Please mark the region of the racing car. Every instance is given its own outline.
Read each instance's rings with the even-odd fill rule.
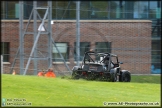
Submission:
[[[131,75],[130,71],[126,70],[122,70],[120,66],[120,64],[124,64],[123,63],[118,61],[118,56],[114,54],[106,52],[105,53],[101,52],[88,51],[86,52],[85,52],[81,65],[82,66],[74,66],[72,69],[72,78],[75,79],[79,79],[81,78],[89,80],[96,80],[96,79],[104,81],[117,82],[115,81],[124,82],[130,82],[131,80]]]

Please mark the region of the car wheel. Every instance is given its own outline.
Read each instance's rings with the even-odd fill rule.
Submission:
[[[126,71],[122,73],[121,80],[123,82],[130,82],[131,80],[131,76],[129,72],[127,71]]]

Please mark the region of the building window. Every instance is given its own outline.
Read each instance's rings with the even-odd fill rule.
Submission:
[[[151,19],[155,19],[156,17],[157,5],[157,1],[150,1],[149,4],[149,18]]]
[[[5,10],[6,14],[5,12],[5,18],[9,19],[13,19],[18,18],[18,10],[19,12],[18,7],[18,1],[6,1],[4,5],[5,5]]]
[[[9,62],[9,42],[1,42],[1,52],[3,56],[3,62]]]
[[[103,53],[107,52],[111,53],[111,42],[96,42],[96,47],[95,51],[98,52],[102,52]],[[99,60],[100,58],[99,59],[96,55],[96,60]]]
[[[152,38],[160,38],[161,36],[161,20],[159,19],[155,20],[152,20]]]
[[[113,19],[124,18],[125,17],[124,13],[125,7],[125,1],[109,1],[108,4],[108,17],[109,19]]]
[[[134,3],[134,11],[133,15],[134,13],[134,18],[148,18],[148,2],[146,1],[147,2],[143,1],[137,1],[135,2]]]
[[[60,55],[59,54],[59,53],[60,52],[61,53],[65,60],[66,61],[68,61],[69,57],[68,47],[68,43],[56,43],[56,45],[59,51],[58,53],[58,51],[57,50],[55,46],[53,44],[53,49],[52,54],[53,52],[52,56],[53,54],[53,61],[56,62],[62,62],[63,61]]]
[[[23,4],[24,8],[24,19],[29,19],[29,17],[33,8],[33,1],[24,1],[24,6]],[[39,2],[38,1],[38,3],[39,3]],[[18,3],[18,5],[19,5],[19,4]]]
[[[84,54],[85,52],[90,50],[90,42],[80,42],[80,57],[79,59],[81,62],[84,56]],[[77,60],[76,51],[76,41],[74,44],[74,56],[75,62]]]
[[[151,18],[149,19],[161,18],[161,1],[129,1],[118,0],[114,1],[81,1],[80,4],[80,18],[83,19],[129,19],[146,19]],[[76,1],[52,1],[52,18],[55,19],[76,19]],[[18,19],[19,17],[19,2],[17,1],[2,1],[1,6],[1,18],[4,19]],[[24,1],[24,19],[28,19],[31,13],[31,11],[33,8],[33,1]],[[41,1],[43,2],[38,2],[37,5],[39,7],[46,7],[47,5],[47,1]],[[38,10],[40,14],[40,15],[44,15],[44,10]]]
[[[80,4],[80,19],[89,19],[90,11],[90,7],[89,9],[90,5],[90,1],[81,1]]]
[[[161,41],[159,40],[152,40],[152,64],[151,69],[152,73],[156,74],[160,74],[161,72]]]
[[[107,52],[111,53],[111,42],[96,42],[96,49],[94,49],[98,52]]]
[[[52,14],[52,18],[55,19],[62,19],[60,20],[67,19],[76,19],[76,5],[75,1],[52,1],[52,12],[53,10]]]
[[[125,1],[124,10],[125,10],[123,14],[125,14],[125,19],[133,19],[134,14],[133,16],[133,14],[134,2],[135,1]]]
[[[108,15],[107,9],[108,5],[107,1],[91,1],[90,4],[90,18],[93,19],[107,19]]]
[[[5,4],[6,6],[6,2],[5,1],[1,1],[1,19],[5,19],[6,13],[5,6],[6,8]]]

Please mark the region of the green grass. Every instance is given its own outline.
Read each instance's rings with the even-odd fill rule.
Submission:
[[[140,83],[151,83],[160,84],[161,83],[160,79],[161,81],[161,76],[159,75],[132,75],[132,79],[131,82]]]
[[[22,98],[26,98],[26,102],[31,102],[33,107],[34,106],[103,106],[103,102],[159,102],[160,105],[160,76],[133,76],[132,74],[132,81],[128,83],[120,82],[109,82],[91,81],[81,80],[83,79],[78,80],[74,80],[66,78],[62,79],[60,77],[56,78],[46,78],[44,77],[30,76],[12,75],[2,74],[1,79],[2,84],[1,89],[2,98],[11,99],[18,98],[18,99]]]

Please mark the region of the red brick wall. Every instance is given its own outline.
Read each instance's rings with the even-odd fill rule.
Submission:
[[[136,74],[150,74],[151,62],[151,21],[147,20],[86,20],[88,21],[81,20],[80,23],[80,41],[83,42],[90,42],[91,44],[91,48],[95,48],[95,42],[112,42],[112,53],[117,54],[119,57],[119,61],[122,61],[124,64],[121,65],[122,68],[130,71],[131,73]],[[74,42],[76,42],[76,24],[75,20],[69,20],[65,21],[61,20],[63,21],[54,21],[54,23],[52,26],[53,37],[56,42],[68,42],[71,49],[74,47]],[[13,61],[14,55],[15,55],[19,45],[19,22],[17,21],[4,21],[2,20],[1,26],[2,42],[10,42],[10,63],[14,62]],[[25,54],[27,57],[31,54],[30,53],[33,43],[33,35],[26,35],[24,39],[24,44]],[[41,35],[39,40],[38,43],[38,48],[46,54],[47,52],[47,35]],[[56,72],[58,70],[63,71],[67,71],[66,67],[63,65],[58,64],[54,64],[53,67]],[[48,68],[47,67],[47,62],[45,61],[39,61],[38,64],[38,69]],[[70,64],[68,64],[71,68],[75,65],[72,50],[71,50],[69,56],[70,54],[70,61],[69,59]],[[31,62],[30,67],[31,71],[30,69],[27,74],[33,74],[33,62]],[[17,71],[19,74],[19,60],[17,60],[15,68],[16,67],[17,67]],[[5,72],[8,73],[10,69],[11,64],[9,65],[5,65],[3,66],[8,66],[7,70],[5,67]],[[29,27],[28,31],[32,31],[33,27],[32,22],[29,26]],[[27,61],[25,59],[25,67]],[[25,28],[26,23],[25,21],[24,26]]]

